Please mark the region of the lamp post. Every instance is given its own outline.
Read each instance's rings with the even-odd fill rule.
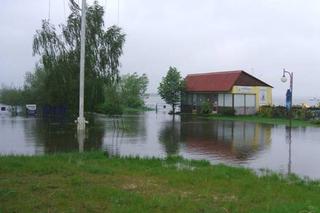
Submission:
[[[290,94],[291,92],[290,103],[289,107],[290,113],[290,117],[291,119],[292,104],[293,88],[293,72],[291,72],[291,73],[287,71],[284,68],[283,71],[283,75],[281,79],[282,82],[285,83],[287,81],[286,74],[288,74],[290,78]]]

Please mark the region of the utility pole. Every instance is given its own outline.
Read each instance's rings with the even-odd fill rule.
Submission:
[[[84,117],[84,79],[85,59],[85,36],[86,16],[86,0],[82,0],[82,5],[81,24],[81,35],[80,57],[80,76],[79,95],[79,116],[77,120],[77,126],[78,130],[85,130],[85,127],[86,121]]]

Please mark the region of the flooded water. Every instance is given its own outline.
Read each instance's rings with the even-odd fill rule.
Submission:
[[[240,165],[256,169],[264,168],[283,173],[293,172],[301,176],[308,176],[312,178],[320,179],[320,139],[320,128],[309,127],[305,128],[289,128],[283,125],[271,125],[243,122],[221,121],[214,121],[188,116],[176,116],[175,120],[164,110],[157,113],[153,111],[134,115],[130,115],[114,118],[102,115],[94,115],[90,117],[89,124],[84,137],[78,136],[74,123],[49,122],[41,119],[20,117],[0,116],[0,154],[19,154],[34,155],[50,153],[98,150],[103,150],[113,155],[127,156],[128,155],[148,157],[165,157],[169,155],[179,155],[191,159],[206,159],[213,163],[224,163],[234,165]]]

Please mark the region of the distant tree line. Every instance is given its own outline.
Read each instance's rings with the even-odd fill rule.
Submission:
[[[41,29],[37,30],[33,42],[33,54],[41,57],[33,72],[28,72],[25,77],[24,85],[22,88],[2,87],[0,94],[0,102],[11,105],[17,105],[29,103],[34,103],[40,105],[66,105],[70,111],[76,112],[78,108],[79,88],[80,34],[81,20],[80,7],[72,0],[70,0],[70,8],[71,12],[68,17],[66,25],[63,24],[59,25],[60,32],[47,20],[43,20]],[[105,30],[103,21],[104,9],[95,1],[87,10],[86,23],[86,36],[85,75],[85,111],[94,111],[99,110],[109,114],[112,110],[107,107],[113,108],[113,104],[121,106],[119,109],[126,107],[140,107],[144,105],[143,101],[143,97],[147,87],[148,80],[146,75],[130,74],[120,77],[119,67],[120,63],[119,59],[123,52],[123,47],[125,40],[125,35],[120,28],[116,26],[112,26]]]

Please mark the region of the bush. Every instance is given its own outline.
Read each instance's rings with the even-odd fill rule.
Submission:
[[[104,103],[97,106],[95,111],[99,113],[101,113],[111,115],[119,115],[123,113],[124,109],[124,107],[122,105],[115,102],[106,102],[108,103]]]
[[[288,117],[288,113],[287,112],[286,107],[282,106],[274,106],[276,107],[272,107],[272,117],[275,118],[286,118]]]
[[[210,102],[208,101],[203,101],[201,105],[201,108],[200,109],[202,114],[210,114],[212,111],[212,106]]]
[[[262,106],[259,108],[258,115],[259,115],[263,117],[266,117],[271,118],[273,113],[273,107],[269,106]]]
[[[235,114],[235,109],[232,107],[219,107],[218,110],[218,114],[228,116],[234,116]]]
[[[312,110],[307,108],[300,107],[294,106],[296,107],[293,107],[292,111],[292,115],[294,119],[307,120],[309,120],[313,118],[314,116]]]
[[[258,115],[269,118],[288,118],[289,115],[287,111],[286,107],[282,106],[261,106],[259,110]],[[305,120],[309,120],[314,118],[315,117],[315,113],[313,109],[311,108],[304,108],[300,106],[293,106],[292,109],[292,118],[294,119]]]

